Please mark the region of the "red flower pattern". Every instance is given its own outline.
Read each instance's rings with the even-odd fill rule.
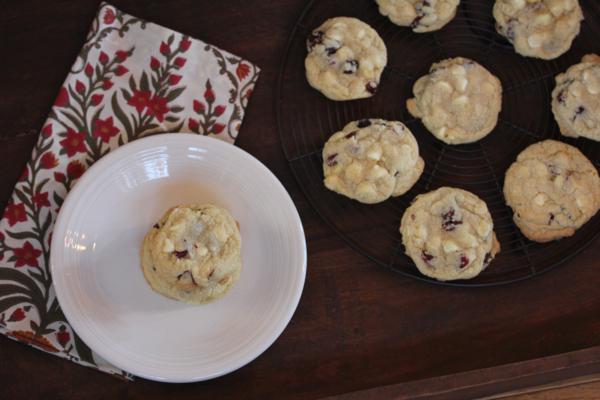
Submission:
[[[160,53],[165,56],[170,54],[171,51],[169,45],[166,43],[165,42],[161,42],[160,49]]]
[[[147,91],[141,91],[137,90],[133,92],[132,97],[128,100],[127,104],[131,106],[135,107],[138,112],[142,112],[148,105],[150,101],[151,97],[151,93]]]
[[[161,123],[164,119],[164,114],[168,112],[169,110],[167,106],[167,99],[158,95],[154,95],[150,101],[147,108],[147,113],[152,116],[154,116]]]
[[[157,70],[160,66],[161,65],[159,60],[154,57],[151,57],[150,66],[153,70]]]
[[[77,132],[70,128],[68,128],[66,137],[59,142],[66,152],[69,158],[80,152],[85,154],[86,150],[85,140],[86,134],[85,132]]]
[[[70,340],[70,335],[65,326],[61,325],[58,332],[56,334],[56,338],[60,345],[64,348],[66,347]]]
[[[95,128],[92,133],[93,136],[101,139],[103,142],[108,143],[112,137],[116,136],[120,132],[118,128],[114,127],[113,118],[112,116],[103,120],[99,118],[95,121]]]
[[[51,152],[45,152],[40,159],[40,167],[44,169],[52,169],[56,167],[59,163],[55,155]]]
[[[24,309],[19,307],[13,311],[8,319],[8,322],[16,322],[20,321],[24,319],[26,315],[25,314]]]
[[[108,79],[105,79],[103,82],[103,89],[105,90],[109,90],[113,85],[112,81]]]
[[[86,88],[84,84],[79,80],[77,80],[75,85],[75,89],[78,93],[82,93],[85,92]]]
[[[46,136],[44,137],[49,137],[52,135],[53,129],[51,124],[47,124],[42,130],[42,135]]]
[[[121,50],[116,52],[116,57],[119,62],[121,62],[125,61],[128,57],[128,52]]]
[[[217,116],[221,116],[224,112],[226,108],[225,106],[221,105],[220,105],[216,107],[215,106],[214,113]]]
[[[122,65],[118,65],[114,72],[116,76],[121,76],[130,71],[125,67]]]
[[[205,105],[199,101],[198,100],[194,100],[193,102],[193,106],[194,110],[196,113],[200,113],[204,111],[205,109]]]
[[[115,13],[113,9],[111,8],[107,8],[106,12],[105,12],[103,20],[105,24],[111,24],[114,22],[115,18]]]
[[[69,163],[67,167],[67,176],[71,179],[78,179],[85,171],[85,167],[80,161],[76,160],[74,160]]]
[[[54,174],[54,178],[56,182],[62,183],[66,181],[66,178],[65,174],[59,172],[55,172]]]
[[[28,178],[29,174],[29,170],[28,166],[26,166],[23,171],[19,179],[19,182],[23,182],[24,181]]]
[[[199,122],[196,120],[192,118],[189,118],[188,123],[189,128],[193,131],[197,131],[199,128]]]
[[[86,76],[91,77],[93,75],[94,71],[93,67],[88,63],[85,67],[84,72]]]
[[[175,74],[171,74],[169,77],[169,84],[171,85],[175,85],[179,83],[179,82],[182,78],[182,76],[180,75]]]
[[[181,40],[180,44],[180,48],[182,52],[186,52],[189,48],[191,44],[191,40],[186,37],[185,37]]]
[[[101,51],[99,55],[99,62],[104,65],[104,64],[108,63],[109,59],[108,55],[103,51]]]
[[[241,61],[236,69],[236,74],[239,80],[241,81],[243,80],[249,75],[250,71],[250,67],[249,65],[242,62]]]
[[[36,207],[39,208],[46,207],[50,207],[50,203],[48,197],[48,192],[44,192],[42,193],[36,193],[32,198],[33,201]]]
[[[207,88],[204,94],[204,98],[205,98],[207,102],[211,103],[214,101],[215,97],[213,90],[211,88]]]
[[[213,127],[213,130],[215,134],[219,134],[220,133],[224,130],[225,126],[225,125],[219,123],[215,123]]]
[[[94,94],[93,96],[92,94],[90,101],[93,106],[95,106],[99,105],[102,101],[104,96],[101,94]]]
[[[174,65],[179,68],[181,68],[185,65],[186,61],[186,59],[182,57],[177,57],[174,61]]]
[[[42,251],[34,248],[32,244],[28,241],[26,241],[22,248],[16,248],[12,250],[16,259],[15,267],[30,266],[35,267],[39,267],[37,258],[42,254]]]
[[[69,104],[69,97],[67,89],[65,87],[61,87],[59,91],[59,93],[54,103],[55,108],[56,107],[67,107]]]
[[[8,219],[9,225],[11,227],[18,223],[27,221],[27,216],[24,203],[14,204],[16,203],[9,203],[5,209],[4,214],[4,218]]]

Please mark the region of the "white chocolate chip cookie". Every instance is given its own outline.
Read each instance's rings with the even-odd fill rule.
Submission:
[[[527,238],[539,242],[545,242],[572,235],[600,209],[600,179],[594,166],[578,149],[565,143],[552,140],[546,140],[527,147],[517,158],[505,174],[504,195],[507,203],[514,211],[513,220]]]
[[[555,59],[570,49],[573,39],[580,33],[580,23],[584,16],[577,0],[496,0],[493,10],[493,14],[496,21],[496,30],[513,44],[516,52],[524,56],[534,57],[544,59]]]
[[[552,94],[552,110],[561,132],[564,136],[577,137],[585,137],[600,142],[600,57],[594,54],[584,56],[581,63],[571,66],[565,73],[559,74],[556,78],[556,86]]]
[[[342,130],[332,135],[325,144],[323,151],[324,184],[328,189],[364,203],[370,204],[384,201],[390,197],[405,194],[416,182],[423,171],[425,161],[420,157],[417,141],[407,127],[400,122],[377,119],[364,119],[347,124]]]
[[[381,74],[387,62],[387,51],[383,41],[374,29],[365,23],[355,18],[343,17],[337,17],[328,20],[312,32],[307,41],[308,54],[305,60],[306,76],[310,85],[321,92],[331,100],[349,100],[370,97],[375,93],[378,87]]]
[[[439,30],[455,17],[460,0],[375,0],[379,6],[379,11],[382,15],[387,16],[395,25],[411,27],[413,31],[418,33]]]
[[[412,259],[422,274],[443,281],[473,278],[486,268],[500,250],[500,246],[493,230],[493,222],[485,202],[475,195],[465,190],[448,187],[443,187],[434,191],[417,196],[411,205],[406,210],[402,218],[400,229],[406,254]]]
[[[502,89],[500,80],[479,64],[466,58],[458,57],[441,61],[432,65],[429,74],[424,76],[417,80],[413,87],[414,98],[408,99],[407,104],[408,111],[414,116],[421,119],[426,128],[439,139],[449,144],[460,144],[474,142],[484,137],[492,131],[496,125],[502,102]]]
[[[167,211],[157,224],[152,227],[145,238],[142,247],[142,269],[147,281],[155,291],[168,297],[192,304],[196,304],[208,302],[224,295],[239,277],[241,268],[241,238],[236,222],[226,209],[206,204],[175,207]]]

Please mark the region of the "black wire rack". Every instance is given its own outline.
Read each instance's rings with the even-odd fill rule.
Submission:
[[[505,284],[536,276],[563,263],[594,242],[600,231],[600,213],[569,238],[544,244],[528,241],[513,223],[511,209],[506,205],[502,192],[505,171],[525,147],[541,140],[552,138],[575,145],[600,169],[600,143],[585,139],[572,139],[561,136],[551,111],[551,97],[555,76],[580,60],[583,55],[600,51],[600,3],[596,0],[580,0],[585,17],[579,34],[569,52],[555,60],[547,61],[523,57],[515,53],[512,46],[495,31],[491,0],[462,0],[456,18],[440,31],[417,34],[406,28],[396,26],[380,14],[374,0],[345,0],[317,1],[311,0],[306,6],[292,29],[279,70],[276,102],[277,122],[284,152],[299,185],[318,214],[354,249],[378,264],[409,277],[433,283],[456,286],[488,286]],[[400,217],[415,196],[442,186],[460,187],[475,193],[487,203],[502,250],[488,268],[476,278],[463,281],[441,282],[422,276],[404,252],[399,231]],[[378,118],[403,121],[416,136],[426,167],[420,179],[408,193],[375,205],[364,205],[331,192],[324,187],[321,152],[326,139],[350,121],[363,118]],[[418,77],[426,74],[431,64],[443,58],[462,56],[478,61],[501,80],[503,89],[502,109],[497,126],[487,137],[475,143],[449,146],[434,138],[406,109],[406,100],[412,96],[412,86]],[[330,101],[308,85],[305,76],[306,36],[325,20],[335,16],[356,17],[371,25],[385,41],[388,51],[388,65],[384,70],[377,94],[369,99],[341,102]]]

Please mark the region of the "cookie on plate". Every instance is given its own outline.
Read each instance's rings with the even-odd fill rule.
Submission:
[[[565,143],[552,140],[544,140],[528,147],[518,155],[517,159],[506,172],[504,187],[504,195],[507,203],[514,211],[513,220],[527,238],[539,242],[545,242],[572,235],[600,209],[600,179],[595,167],[578,149]]]
[[[583,57],[582,62],[571,66],[565,73],[559,74],[556,78],[556,86],[552,94],[552,111],[563,136],[578,137],[583,137],[600,142],[600,57],[594,54],[590,54]]]
[[[455,17],[460,0],[376,0],[381,14],[388,17],[394,24],[401,26],[411,27],[413,31],[418,33],[439,30]]]
[[[502,102],[502,89],[500,80],[479,64],[467,58],[458,57],[441,61],[432,65],[429,74],[418,79],[413,87],[413,93],[415,97],[408,100],[407,105],[408,111],[414,116],[421,119],[426,128],[437,138],[449,144],[460,144],[473,142],[482,138],[491,132],[496,125]]]
[[[150,286],[157,292],[171,298],[193,304],[205,303],[224,295],[239,278],[241,267],[241,238],[236,222],[227,210],[213,205],[197,205],[177,206],[167,211],[159,221],[150,230],[144,239],[141,252],[143,273]]]
[[[339,101],[357,99],[370,97],[376,93],[379,83],[381,74],[387,62],[387,52],[385,44],[376,31],[359,19],[347,17],[338,17],[329,19],[311,33],[307,40],[308,55],[305,60],[305,66],[307,79],[310,85],[321,92],[330,99]]]
[[[365,119],[348,123],[342,130],[332,135],[325,144],[322,154],[323,158],[324,184],[330,190],[367,204],[382,202],[390,197],[404,194],[416,183],[423,171],[425,161],[420,157],[417,141],[407,127],[399,121],[387,121],[379,119]]]
[[[553,59],[558,57],[569,50],[574,39],[580,32],[580,23],[583,18],[582,11],[577,0],[496,0],[493,10],[493,14],[496,21],[496,30],[513,44],[516,52],[524,56],[534,57],[544,59]]]
[[[412,259],[422,274],[443,281],[473,278],[485,269],[501,249],[493,230],[493,222],[485,202],[471,192],[451,187],[443,187],[431,192],[417,196],[402,216],[400,230],[406,254]]]

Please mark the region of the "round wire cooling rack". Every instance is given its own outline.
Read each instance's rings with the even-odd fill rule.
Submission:
[[[600,169],[600,143],[585,139],[572,139],[561,136],[551,111],[551,97],[555,76],[580,60],[583,55],[594,52],[600,32],[600,3],[595,0],[580,0],[585,16],[581,29],[569,52],[555,60],[547,61],[523,57],[515,53],[512,46],[495,31],[491,0],[462,0],[455,19],[437,32],[416,34],[409,29],[396,26],[378,12],[377,4],[372,0],[348,0],[312,1],[308,2],[292,29],[279,71],[276,102],[277,122],[284,152],[299,185],[318,214],[354,249],[378,264],[415,279],[450,286],[490,286],[510,283],[538,275],[560,265],[592,243],[600,234],[600,213],[569,238],[543,244],[527,240],[512,221],[512,211],[505,203],[502,190],[505,171],[525,147],[550,137],[574,145]],[[494,228],[502,249],[491,265],[476,278],[464,281],[442,282],[423,276],[405,254],[399,230],[400,217],[415,196],[442,186],[453,186],[471,191],[486,201],[494,221]],[[327,190],[323,184],[321,150],[327,138],[350,121],[364,118],[379,118],[404,121],[416,137],[426,165],[420,180],[408,193],[375,205],[364,205]],[[406,100],[412,96],[412,86],[417,78],[427,73],[431,63],[454,56],[464,56],[478,61],[502,81],[503,102],[498,124],[492,133],[476,143],[450,146],[435,139],[406,109]],[[376,95],[368,99],[343,102],[330,101],[308,85],[305,76],[306,36],[325,20],[335,16],[349,16],[359,18],[373,27],[385,41],[388,51],[388,65],[385,69]]]

